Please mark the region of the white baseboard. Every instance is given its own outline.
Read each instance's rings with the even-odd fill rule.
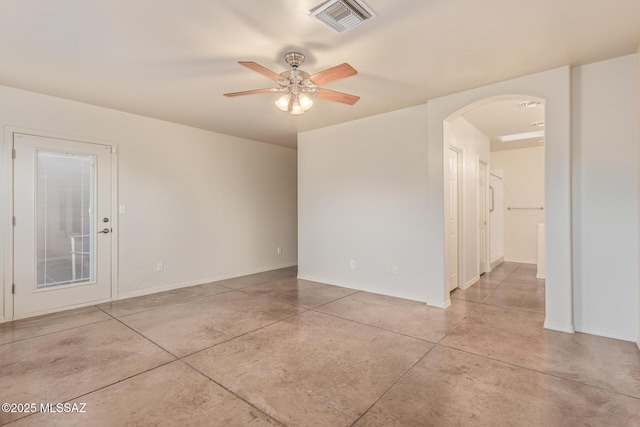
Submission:
[[[475,277],[468,281],[461,290],[465,290],[467,289],[474,284],[479,281],[480,277],[481,276],[475,276]]]
[[[307,275],[300,275],[300,273],[297,277],[298,279],[303,280],[324,284],[360,291],[366,292],[377,293],[358,285],[346,283],[341,281],[337,282],[329,279],[316,277]]]
[[[547,280],[546,279],[546,274],[536,274],[536,278],[539,279]]]
[[[561,332],[570,333],[575,333],[575,329],[573,325],[566,325],[556,324],[551,322],[545,321],[544,324],[544,328],[547,329]]]
[[[505,257],[505,262],[515,263],[528,264],[532,264],[537,265],[537,259],[522,259],[512,258],[506,259]]]
[[[162,292],[213,282],[264,272],[274,270],[296,266],[298,263],[290,263],[288,264],[273,266],[244,272],[218,276],[212,278],[208,278],[168,285],[135,291],[124,294],[119,294],[113,301],[148,295],[156,293]]]
[[[209,279],[185,282],[176,284],[172,284],[156,287],[120,294],[116,297],[111,300],[116,301],[159,293],[197,285],[207,283],[218,281],[223,279],[216,279],[207,280]],[[225,277],[228,278],[233,278],[231,277]]]
[[[444,302],[442,305],[431,304],[425,299],[412,298],[405,295],[399,294],[382,293],[378,291],[352,283],[347,283],[342,281],[338,282],[330,279],[323,278],[302,274],[300,274],[296,277],[301,280],[305,280],[325,284],[341,287],[349,289],[381,295],[404,299],[425,303],[432,306],[444,308],[448,307],[451,303]]]
[[[314,276],[298,274],[297,278],[301,280],[311,281],[313,282],[325,284],[342,287],[350,289],[363,290],[359,287],[354,285],[350,285],[343,282],[338,282],[326,279],[327,278],[321,278]]]
[[[439,303],[431,301],[430,303],[428,300],[427,304],[428,306],[445,309],[451,306],[451,301],[452,300],[448,299],[443,303]]]
[[[504,256],[501,256],[492,261],[490,265],[491,269],[493,269],[504,262]]]
[[[576,332],[594,335],[625,341],[634,342],[638,343],[637,340],[638,338],[620,331],[614,331],[601,328],[593,327],[586,326],[576,325]]]
[[[23,315],[19,315],[15,316],[13,320],[18,320],[28,318],[36,317],[44,315],[70,310],[86,307],[104,303],[112,301],[109,299],[103,299],[85,303],[77,304],[58,308],[28,313]]]

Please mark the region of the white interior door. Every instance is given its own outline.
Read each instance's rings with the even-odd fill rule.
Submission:
[[[490,185],[492,189],[490,192],[490,242],[490,261],[492,265],[499,262],[504,259],[504,207],[503,184],[503,170],[491,170]]]
[[[459,250],[458,245],[459,223],[459,184],[458,180],[459,168],[459,152],[449,147],[448,171],[449,195],[448,217],[449,225],[448,229],[449,249],[448,259],[449,283],[449,289],[450,291],[458,287],[459,281]]]
[[[488,232],[489,211],[488,206],[488,165],[480,160],[479,165],[479,175],[478,180],[479,186],[479,190],[478,194],[479,198],[478,204],[479,212],[479,273],[481,274],[490,270],[488,259],[489,252],[488,245],[489,245]]]
[[[16,133],[14,137],[15,158],[14,163],[14,318],[26,317],[107,299],[111,297],[111,246],[112,242],[111,209],[111,146]]]

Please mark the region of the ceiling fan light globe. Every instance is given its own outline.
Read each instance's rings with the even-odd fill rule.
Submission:
[[[294,101],[291,112],[291,114],[295,115],[299,115],[304,113],[304,109],[301,106],[299,102]]]
[[[311,98],[305,94],[301,94],[299,97],[299,104],[303,111],[307,111],[308,110],[313,106],[313,102]]]
[[[286,95],[282,95],[279,99],[275,101],[275,106],[280,110],[287,113],[290,100],[290,99],[289,95],[285,94]]]

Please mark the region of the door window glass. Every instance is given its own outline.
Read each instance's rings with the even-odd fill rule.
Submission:
[[[91,282],[95,280],[94,243],[95,164],[94,156],[42,151],[37,151],[36,160],[36,286],[39,289],[75,283]]]

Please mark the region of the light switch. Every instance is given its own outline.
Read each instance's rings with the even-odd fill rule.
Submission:
[[[120,205],[119,206],[119,213],[121,214],[125,214],[126,212],[126,205],[122,204]]]

